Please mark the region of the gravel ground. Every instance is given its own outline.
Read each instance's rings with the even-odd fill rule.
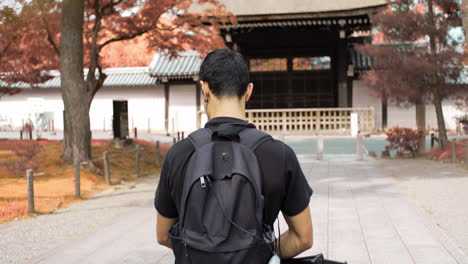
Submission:
[[[461,250],[468,256],[468,170],[464,168],[460,165],[423,160],[384,160],[380,162],[380,166],[390,171],[392,176],[396,179],[407,193],[411,197],[432,216],[433,221],[453,238]]]
[[[160,134],[152,133],[148,133],[141,130],[138,134],[138,138],[150,141],[154,141],[158,140],[163,143],[172,143],[172,137],[168,137],[164,135]],[[41,138],[51,139],[58,140],[63,140],[63,131],[58,131],[56,132],[41,132]],[[112,131],[93,131],[92,134],[93,139],[113,139]],[[15,139],[19,139],[20,135],[19,131],[0,131],[0,138]],[[130,138],[134,137],[133,131],[130,132]],[[33,138],[37,138],[37,135],[34,131]],[[24,139],[28,137],[28,135],[24,135]]]
[[[52,214],[45,215],[41,215],[22,221],[15,221],[0,225],[0,263],[26,263],[33,259],[71,240],[80,238],[96,230],[100,227],[108,224],[120,216],[126,213],[137,205],[147,204],[153,199],[157,180],[157,176],[153,175],[131,183],[124,183],[107,190],[85,201],[73,204],[66,208],[58,210]]]

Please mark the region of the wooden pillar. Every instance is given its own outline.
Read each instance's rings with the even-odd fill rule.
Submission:
[[[353,78],[354,77],[348,76],[347,81],[347,96],[348,98],[347,103],[347,107],[353,107]],[[349,73],[347,74],[349,75]]]
[[[288,59],[287,62],[287,71],[288,79],[287,77],[288,93],[287,101],[288,105],[288,108],[294,108],[298,107],[296,105],[295,107],[294,100],[291,99],[294,98],[293,76],[293,61],[291,53],[291,51],[289,51],[289,57],[292,59]],[[277,100],[279,100],[275,98],[274,101],[274,107],[277,108]]]
[[[347,74],[348,68],[348,43],[346,30],[342,27],[338,32],[338,42],[336,48],[337,48],[336,57],[337,61],[333,64],[336,68],[337,77],[338,83],[338,107],[349,107],[348,102],[349,104],[348,97],[349,97],[348,90],[348,78]]]
[[[356,144],[357,159],[358,161],[362,161],[363,159],[363,138],[361,134],[358,134],[357,137],[357,146]]]
[[[321,135],[319,135],[317,139],[317,160],[323,160],[324,144],[324,137]]]
[[[170,86],[169,82],[165,82],[164,85],[165,106],[165,125],[166,135],[169,135],[169,98]]]
[[[136,148],[135,159],[136,165],[135,163],[136,167],[136,177],[140,177],[140,155],[141,157],[140,151],[140,147],[137,143]]]
[[[104,173],[106,184],[110,185],[111,183],[110,166],[109,162],[108,153],[106,150],[103,154],[104,168]]]
[[[387,129],[388,125],[388,98],[385,96],[383,96],[382,99],[382,129],[385,130]]]
[[[35,213],[34,198],[34,179],[33,170],[29,169],[28,169],[26,173],[27,180],[28,206],[28,212],[31,213]]]
[[[75,197],[77,198],[81,198],[81,194],[80,177],[80,170],[81,165],[79,159],[78,160],[75,156],[74,161],[74,173],[75,191]]]
[[[455,162],[457,158],[457,142],[455,138],[451,143],[452,143],[451,146],[452,146],[451,149],[451,158],[452,162]]]

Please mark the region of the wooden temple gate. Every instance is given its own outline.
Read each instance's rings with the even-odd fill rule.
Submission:
[[[246,110],[246,120],[256,125],[258,129],[273,135],[350,135],[351,131],[351,113],[357,113],[358,117],[358,128],[361,133],[369,133],[375,131],[375,111],[372,106],[367,108],[320,108],[298,109],[274,109]],[[199,112],[200,115],[204,115],[204,112]]]

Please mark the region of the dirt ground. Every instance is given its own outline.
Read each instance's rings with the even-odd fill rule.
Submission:
[[[11,164],[20,159],[16,154],[19,144],[34,144],[40,146],[40,151],[30,160],[40,165],[34,172],[36,176],[34,180],[35,206],[36,212],[40,214],[50,213],[60,208],[66,207],[71,203],[83,200],[74,197],[74,170],[69,163],[63,161],[60,157],[63,149],[62,141],[50,140],[32,141],[32,143],[18,140],[8,140],[0,139],[0,223],[29,217],[27,213],[27,185],[24,172],[16,175],[11,169]],[[81,190],[82,198],[86,199],[110,187],[104,182],[102,153],[108,150],[111,172],[111,177],[114,182],[129,181],[134,180],[136,175],[135,164],[135,143],[129,147],[118,149],[113,147],[111,140],[93,140],[93,148],[92,157],[95,168],[82,168],[81,173]],[[137,140],[141,150],[140,171],[140,176],[158,174],[160,169],[156,166],[155,157],[155,146],[152,142]],[[170,146],[162,145],[161,150],[164,154]]]
[[[396,179],[405,191],[423,208],[432,216],[434,222],[449,234],[465,255],[468,255],[468,202],[468,170],[466,164],[458,164],[443,162],[432,161],[421,159],[414,160],[384,160],[380,161],[380,165],[384,168],[390,171],[392,176]]]

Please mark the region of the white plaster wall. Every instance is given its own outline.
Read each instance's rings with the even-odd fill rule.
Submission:
[[[353,81],[353,107],[374,107],[375,111],[375,126],[378,130],[382,128],[382,106],[381,99],[371,94],[371,90],[369,88],[364,82],[360,80],[355,80],[357,81]]]
[[[170,133],[179,131],[183,131],[187,133],[191,132],[197,129],[197,125],[196,120],[197,120],[196,105],[196,87],[194,83],[189,85],[171,85],[169,93],[169,131]]]
[[[63,128],[63,103],[60,92],[60,89],[45,88],[43,89],[24,89],[19,93],[12,96],[3,96],[0,100],[0,118],[8,120],[14,129],[20,129],[23,123],[27,122],[29,118],[34,121],[35,112],[54,112],[54,124],[55,128]]]
[[[145,131],[160,132],[164,131],[164,90],[162,85],[155,85],[148,87],[103,88],[97,93],[91,105],[90,114],[91,130],[101,130],[112,131],[113,100],[128,100],[129,122],[129,129],[136,127],[141,131]],[[63,130],[63,103],[59,89],[44,88],[35,90],[25,90],[20,93],[13,96],[4,96],[0,101],[0,115],[1,119],[11,120],[12,126],[16,129],[20,128],[24,119],[25,123],[29,117],[33,118],[33,111],[54,112],[54,125],[56,130]],[[40,109],[32,105],[37,103],[40,98],[43,98]]]
[[[416,112],[414,106],[407,107],[403,107],[393,104],[389,104],[388,109],[388,127],[397,127],[395,126],[416,128]],[[449,99],[444,101],[442,106],[444,115],[445,125],[448,130],[456,130],[456,119],[454,119],[462,113],[458,110],[457,110],[454,104],[454,101]],[[437,129],[437,119],[435,109],[433,105],[426,105],[426,129]]]
[[[90,111],[91,127],[92,130],[101,130],[112,131],[113,103],[114,100],[128,101],[128,109],[129,129],[132,130],[137,127],[139,131],[145,131],[160,132],[164,130],[164,90],[162,85],[156,85],[149,87],[104,88],[97,93],[91,105]]]
[[[353,107],[375,106],[376,112],[376,128],[382,128],[382,112],[381,99],[371,95],[371,89],[361,80],[353,81]],[[406,107],[397,105],[389,102],[388,107],[388,127],[407,127],[416,128],[416,122],[415,107],[413,106]],[[450,130],[456,130],[456,117],[462,113],[456,109],[453,100],[445,100],[443,103],[443,109],[446,128]],[[428,129],[437,129],[437,120],[434,106],[429,104],[426,107],[426,125]]]

